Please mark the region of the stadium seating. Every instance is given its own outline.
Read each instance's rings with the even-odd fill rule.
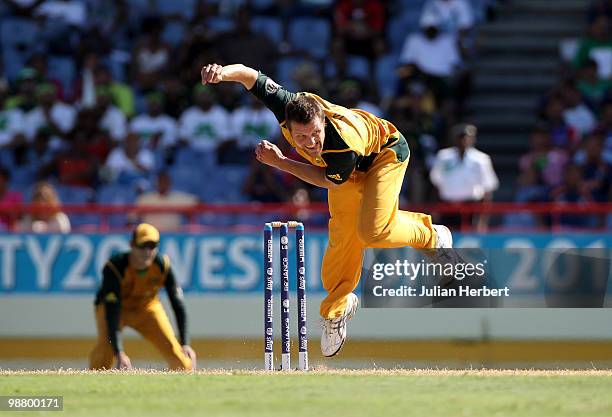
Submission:
[[[280,19],[274,17],[260,16],[254,16],[251,21],[251,29],[256,32],[260,33],[268,37],[272,41],[278,44],[283,41],[283,28],[282,23]]]
[[[10,6],[5,2],[0,2],[0,17],[4,17],[9,15],[11,10],[10,11]]]
[[[17,77],[20,70],[25,66],[27,62],[28,54],[17,51],[19,50],[5,48],[2,52],[2,58],[4,65],[4,73],[9,81],[14,81]]]
[[[159,13],[163,15],[170,15],[177,14],[181,15],[186,19],[192,19],[196,3],[196,0],[174,0],[170,1],[164,0],[155,0],[156,8]]]
[[[308,51],[314,58],[321,59],[327,55],[331,38],[331,26],[328,20],[320,18],[296,18],[290,24],[288,37],[290,43],[294,49]]]
[[[214,152],[203,152],[187,147],[182,147],[176,151],[174,165],[195,167],[193,168],[206,170],[206,169],[214,167],[216,164],[216,156]]]
[[[386,33],[391,53],[399,54],[407,36],[411,33],[419,30],[420,24],[420,18],[422,9],[427,0],[401,0],[401,13],[390,18],[387,25]]]
[[[219,33],[223,33],[230,32],[235,29],[235,24],[233,20],[228,18],[220,17],[213,17],[207,20],[207,26],[215,32]]]
[[[391,53],[395,54],[399,54],[408,34],[417,30],[418,30],[418,16],[417,12],[405,11],[401,14],[393,17],[389,20],[387,31],[387,40]]]
[[[396,72],[397,62],[397,56],[393,54],[388,54],[378,59],[375,65],[375,78],[380,96],[384,98],[392,97],[395,92],[398,79]]]
[[[17,18],[7,18],[2,21],[0,25],[0,33],[3,49],[9,48],[23,50],[30,50],[35,48],[39,31],[35,22],[27,19]]]
[[[403,11],[404,10],[420,11],[424,5],[427,1],[428,0],[401,0],[398,2],[399,4]]]
[[[68,186],[59,184],[55,186],[58,197],[63,204],[84,204],[94,202],[95,198],[95,193],[93,189],[86,187]],[[91,213],[83,214],[79,214],[67,213],[73,230],[79,230],[89,228],[95,229],[100,222],[100,215]]]
[[[116,205],[133,204],[136,198],[135,192],[132,188],[118,185],[107,185],[99,188],[96,197],[96,202],[101,204],[110,205]],[[108,225],[111,229],[122,229],[128,225],[128,214],[121,213],[123,214],[114,214],[107,217]]]
[[[0,166],[4,167],[11,171],[14,164],[12,153],[8,150],[0,150]]]
[[[251,6],[257,10],[261,10],[266,8],[273,7],[275,4],[275,0],[251,0]]]
[[[483,22],[486,17],[486,10],[488,5],[493,3],[496,0],[470,0],[473,8],[475,20],[478,22]]]
[[[39,167],[35,165],[26,165],[24,166],[20,166],[14,167],[11,171],[11,186],[17,189],[22,189],[31,185],[36,181],[37,177],[36,175]]]
[[[137,11],[141,11],[145,10],[149,7],[150,1],[151,0],[127,0],[127,2],[129,6],[129,8]]]
[[[88,187],[75,186],[56,184],[55,187],[58,196],[63,203],[68,204],[83,204],[93,202],[95,195],[94,190]]]
[[[207,177],[209,180],[204,184],[199,181],[197,193],[203,202],[218,201],[228,203],[244,202],[247,198],[240,192],[248,174],[248,167],[240,165],[220,165],[213,171],[211,171]]]
[[[167,23],[165,27],[162,35],[162,39],[166,42],[173,46],[178,46],[183,39],[186,31],[185,24],[179,21],[173,21]]]
[[[68,57],[56,56],[50,56],[48,62],[48,74],[51,79],[58,79],[61,83],[64,91],[64,95],[70,97],[72,93],[71,89],[73,88],[73,80],[76,79],[76,68],[74,60]]]
[[[5,18],[0,24],[0,38],[5,75],[10,80],[14,80],[20,71],[25,65],[28,58],[42,45],[37,42],[39,35],[39,31],[37,25],[32,21],[26,19],[16,18]]]
[[[302,57],[287,57],[279,60],[277,64],[277,78],[279,83],[283,86],[290,91],[297,91],[298,87],[293,78],[293,74],[296,68],[301,64],[307,62],[312,62],[307,59]]]
[[[195,167],[187,165],[180,165],[176,164],[169,169],[170,175],[174,189],[188,193],[197,194],[199,189],[201,188],[202,180],[202,176],[199,170],[194,171]]]
[[[362,80],[366,81],[370,79],[370,66],[369,62],[365,57],[359,56],[348,56],[348,74],[353,77]]]

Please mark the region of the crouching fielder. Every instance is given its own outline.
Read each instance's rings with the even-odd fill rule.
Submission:
[[[399,196],[409,158],[409,148],[405,139],[392,123],[359,109],[349,109],[333,104],[314,94],[302,92],[297,94],[288,91],[260,72],[240,64],[224,66],[209,63],[201,71],[203,84],[227,81],[239,82],[270,109],[277,117],[284,137],[309,164],[286,158],[277,146],[264,140],[256,147],[256,157],[261,162],[287,172],[311,184],[328,189],[328,201],[331,218],[329,224],[329,243],[324,256],[321,275],[324,287],[328,294],[319,308],[323,321],[321,348],[324,356],[333,356],[339,352],[346,340],[346,323],[354,314],[358,306],[358,298],[353,292],[359,282],[365,248],[392,248],[408,246],[426,249],[452,246],[452,235],[446,226],[433,225],[429,215],[398,210]]]
[[[111,257],[104,266],[102,283],[95,299],[95,314],[98,338],[97,343],[90,355],[90,369],[110,369],[115,361],[118,369],[131,369],[131,362],[123,348],[120,331],[125,326],[132,327],[153,344],[162,354],[171,370],[191,370],[195,368],[196,354],[189,345],[186,325],[187,319],[181,290],[177,284],[168,257],[158,255],[159,231],[149,224],[144,223],[137,226],[133,233],[130,244],[131,250]],[[175,336],[172,326],[158,297],[158,291],[165,287],[176,318],[179,335],[179,341]]]

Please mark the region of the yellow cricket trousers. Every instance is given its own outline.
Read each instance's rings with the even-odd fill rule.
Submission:
[[[416,248],[435,248],[435,241],[431,218],[429,215],[398,210],[400,192],[409,158],[402,162],[398,161],[396,154],[392,149],[384,149],[366,172],[355,171],[349,180],[337,187],[330,189],[328,193],[328,201],[330,213],[329,230],[329,242],[323,259],[322,272],[323,285],[328,294],[321,304],[320,313],[323,318],[332,318],[341,316],[344,312],[348,295],[357,287],[360,277],[364,252],[365,248],[393,248],[409,246]]]
[[[183,353],[182,348],[175,336],[172,326],[160,302],[153,302],[143,310],[126,310],[122,309],[120,317],[120,329],[128,326],[139,332],[143,337],[151,342],[160,352],[172,370],[192,370],[191,360]],[[114,354],[109,340],[105,315],[104,304],[95,307],[95,313],[97,332],[97,343],[90,354],[90,369],[111,369],[113,365]]]

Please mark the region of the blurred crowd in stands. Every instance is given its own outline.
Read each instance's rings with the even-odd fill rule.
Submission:
[[[570,42],[570,47],[564,46],[561,53],[566,63],[555,86],[543,96],[538,106],[538,123],[534,126],[530,135],[530,150],[518,161],[519,173],[516,200],[520,202],[540,202],[549,201],[565,203],[610,202],[612,195],[612,84],[612,34],[610,26],[612,15],[612,0],[594,0],[589,7],[584,34],[581,38]],[[584,227],[602,227],[605,216],[564,215],[561,221],[565,226]],[[523,223],[526,227],[541,224],[545,218],[535,216],[535,224]]]
[[[274,115],[234,84],[224,83],[211,87],[200,85],[200,69],[206,63],[244,63],[272,76],[289,90],[314,92],[344,106],[362,108],[391,120],[408,139],[412,153],[405,200],[411,202],[435,201],[439,191],[430,179],[430,172],[441,156],[438,151],[455,142],[447,133],[463,116],[463,104],[470,90],[470,59],[476,54],[476,27],[493,15],[497,0],[6,0],[0,3],[0,203],[32,202],[45,193],[50,201],[73,203],[192,205],[201,202],[294,202],[298,204],[325,200],[324,190],[314,189],[290,176],[257,163],[252,156],[254,145],[262,138],[277,140],[280,133]],[[612,52],[608,28],[612,2],[596,2],[589,13],[589,29],[576,54],[571,78],[566,77],[541,103],[542,122],[532,131],[532,151],[520,160],[519,201],[558,201],[607,200],[610,184],[609,165],[612,155],[612,101],[606,95],[612,67],[603,57]],[[74,227],[89,223],[87,216],[70,216]],[[66,230],[66,219],[57,218],[51,230]],[[37,219],[25,219],[19,227],[35,229]],[[161,228],[170,230],[182,221],[177,216]],[[485,194],[490,194],[497,185],[494,171]],[[118,216],[115,226],[120,227],[130,222],[129,216]],[[0,226],[17,227],[2,218]],[[287,153],[291,152],[283,141],[277,141]]]

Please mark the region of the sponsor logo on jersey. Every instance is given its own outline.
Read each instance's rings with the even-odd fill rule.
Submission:
[[[265,83],[265,89],[266,93],[270,94],[274,94],[280,89],[280,85],[279,85],[275,82],[272,79],[268,78]]]
[[[105,302],[112,303],[114,303],[118,301],[118,298],[116,294],[112,292],[111,292],[107,294],[105,298]]]

